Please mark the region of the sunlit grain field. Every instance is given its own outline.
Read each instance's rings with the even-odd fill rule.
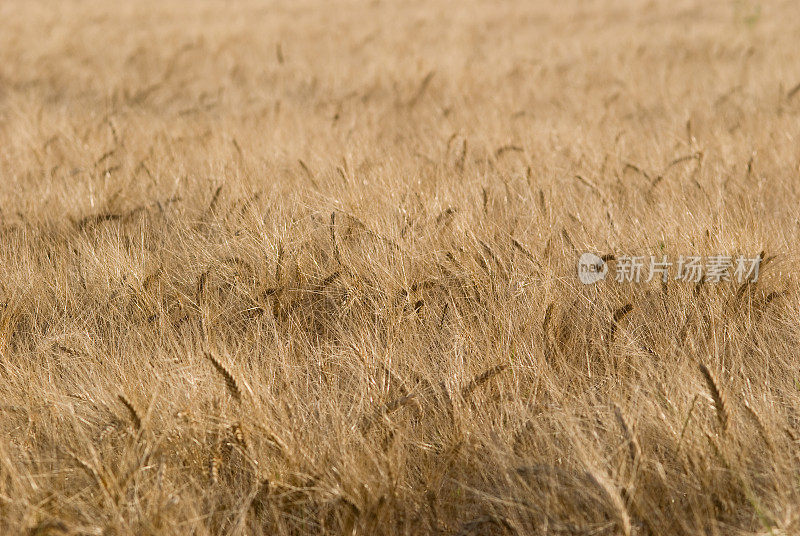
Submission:
[[[7,0],[0,7],[0,534],[73,535],[339,535],[592,535],[799,534],[800,528],[800,318],[796,244],[800,238],[800,10],[794,2],[492,1],[142,1],[138,2]],[[681,278],[678,258],[730,256],[727,277]],[[583,285],[576,264],[584,251],[604,257],[606,279]],[[758,280],[734,273],[739,257],[758,263]],[[672,261],[665,277],[647,278],[651,257]],[[640,281],[623,271],[627,258],[645,259]]]

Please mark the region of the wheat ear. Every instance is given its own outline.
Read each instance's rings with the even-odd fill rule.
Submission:
[[[492,367],[474,378],[462,388],[462,396],[466,398],[468,396],[478,387],[502,372],[507,368],[507,364],[500,364]]]
[[[622,409],[616,404],[613,405],[615,418],[629,446],[631,459],[635,466],[638,466],[641,455],[641,448],[628,419]]]
[[[767,431],[767,429],[764,423],[754,408],[746,401],[743,404],[746,411],[746,415],[752,420],[763,440],[770,451],[774,451],[774,445]]]
[[[715,378],[713,374],[702,362],[699,366],[707,387],[713,399],[715,408],[720,425],[723,432],[727,430],[729,422],[729,413],[727,407],[725,394],[719,383]]]
[[[120,401],[127,409],[132,422],[137,430],[141,429],[142,423],[141,413],[137,409],[134,404],[130,401],[123,395],[119,393],[118,398]]]
[[[216,358],[209,352],[205,352],[205,356],[212,364],[216,370],[222,377],[228,390],[231,395],[237,402],[241,403],[242,393],[238,383],[230,371]]]

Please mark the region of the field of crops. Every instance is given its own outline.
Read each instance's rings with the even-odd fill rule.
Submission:
[[[765,535],[800,534],[800,288],[795,270],[800,258],[800,6],[791,1],[498,0],[194,1],[6,0],[0,3],[0,534],[63,535]]]

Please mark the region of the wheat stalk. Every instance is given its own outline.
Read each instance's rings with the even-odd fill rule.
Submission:
[[[330,236],[333,250],[333,254],[334,258],[340,266],[342,264],[340,252],[337,244],[336,235],[336,213],[335,211],[331,213],[330,222]]]
[[[223,364],[209,352],[205,352],[205,356],[212,364],[224,381],[227,389],[230,394],[237,402],[241,403],[242,399],[242,391],[237,381],[227,367]]]
[[[712,397],[720,426],[723,432],[727,430],[729,423],[729,413],[727,408],[726,397],[724,392],[719,383],[715,378],[713,374],[702,362],[699,366],[707,387]]]
[[[616,404],[613,405],[615,418],[624,435],[626,442],[628,443],[630,456],[634,466],[638,466],[641,456],[641,448],[638,441],[628,420],[622,409]]]
[[[770,451],[774,451],[774,446],[772,441],[762,420],[754,408],[746,401],[744,401],[745,414],[749,417],[755,426],[764,442]]]
[[[627,304],[615,310],[613,314],[612,319],[607,338],[609,346],[613,341],[617,332],[620,322],[632,311],[633,307],[632,303],[627,303]]]
[[[492,367],[474,378],[463,387],[461,392],[463,397],[467,397],[477,388],[505,370],[508,365],[506,364],[502,364]]]
[[[209,459],[208,464],[208,476],[209,480],[212,485],[217,485],[219,478],[219,468],[221,464],[221,460],[217,454],[213,454]]]
[[[244,432],[243,426],[239,421],[230,426],[230,431],[236,443],[240,445],[246,452],[250,452],[250,444]]]
[[[137,430],[141,429],[142,423],[141,412],[137,410],[137,409],[133,403],[123,395],[119,393],[118,398],[128,411],[130,417],[132,422]]]

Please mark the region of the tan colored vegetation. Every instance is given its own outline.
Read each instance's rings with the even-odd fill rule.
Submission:
[[[800,532],[800,314],[796,274],[800,192],[800,10],[793,2],[717,2],[305,1],[293,2],[146,0],[135,2],[6,0],[0,11],[0,534],[464,534],[795,534]],[[764,255],[758,283],[616,283],[612,276],[594,286],[579,283],[575,263],[583,250],[603,255]]]

